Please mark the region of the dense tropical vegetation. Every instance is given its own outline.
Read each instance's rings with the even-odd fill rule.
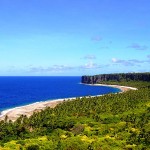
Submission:
[[[139,89],[135,91],[128,91],[124,93],[110,94],[98,97],[81,98],[77,98],[74,100],[65,101],[54,108],[47,108],[41,112],[35,113],[29,118],[23,115],[14,122],[10,121],[6,116],[5,120],[0,122],[0,150],[11,150],[15,149],[19,150],[149,150],[150,148],[150,82],[137,81],[125,82],[105,81],[105,83],[110,84],[116,84],[132,86]]]

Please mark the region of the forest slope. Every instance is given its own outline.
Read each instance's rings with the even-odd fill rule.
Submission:
[[[4,150],[8,149],[39,150],[84,150],[118,150],[122,149],[135,150],[146,150],[150,149],[150,82],[133,81],[126,83],[130,86],[136,87],[139,89],[135,91],[128,91],[124,93],[116,94],[110,94],[98,97],[81,98],[77,98],[72,101],[66,101],[58,105],[54,108],[48,108],[38,113],[33,114],[29,119],[23,115],[14,122],[9,121],[6,117],[5,120],[0,122],[0,142],[1,146],[0,149]],[[127,82],[119,82],[114,83],[123,85]]]

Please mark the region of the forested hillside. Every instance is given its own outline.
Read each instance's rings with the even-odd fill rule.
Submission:
[[[126,84],[129,86],[137,87],[139,89],[135,91],[130,90],[124,93],[113,94],[109,94],[104,96],[97,97],[81,98],[77,98],[72,101],[66,101],[58,105],[54,108],[48,108],[39,113],[35,113],[29,118],[23,115],[14,122],[11,122],[6,116],[5,120],[0,122],[0,140],[1,150],[11,150],[15,149],[30,150],[149,150],[150,148],[150,82],[134,81],[126,83],[127,82],[113,82],[113,83],[122,85]]]

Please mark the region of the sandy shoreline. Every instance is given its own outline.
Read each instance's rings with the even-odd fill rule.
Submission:
[[[64,99],[50,100],[40,102],[36,102],[31,104],[26,105],[17,107],[10,109],[5,110],[1,112],[0,116],[0,120],[4,120],[5,116],[7,115],[9,120],[15,121],[18,117],[22,115],[22,114],[28,116],[26,117],[30,117],[34,112],[39,112],[41,110],[46,109],[44,108],[49,107],[53,108],[58,104],[64,101],[64,100],[68,100],[69,98],[68,99]]]
[[[65,100],[74,99],[76,98],[68,98],[64,99],[50,100],[47,101],[39,102],[38,102],[31,104],[23,106],[17,107],[10,109],[5,110],[1,112],[0,119],[0,120],[4,120],[5,116],[7,115],[9,120],[15,121],[18,117],[22,115],[22,114],[27,116],[27,117],[31,116],[34,112],[37,112],[46,108],[46,107],[50,107],[53,108],[58,104],[64,101]],[[96,86],[105,86],[110,87],[117,88],[121,90],[121,92],[125,92],[129,90],[137,90],[137,88],[130,87],[126,86],[113,85],[97,84],[91,84],[89,85]],[[99,96],[103,96],[101,95],[96,95]]]
[[[113,85],[99,84],[91,84],[89,85],[99,86],[103,86],[110,87],[117,88],[121,90],[121,92],[125,92],[129,90],[137,90],[137,88],[127,86]]]

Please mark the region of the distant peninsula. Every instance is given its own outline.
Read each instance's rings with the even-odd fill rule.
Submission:
[[[102,74],[90,76],[82,76],[81,82],[87,84],[97,84],[107,82],[122,82],[137,81],[145,81],[149,82],[150,80],[150,74],[149,72],[147,73],[125,73],[109,74]]]

